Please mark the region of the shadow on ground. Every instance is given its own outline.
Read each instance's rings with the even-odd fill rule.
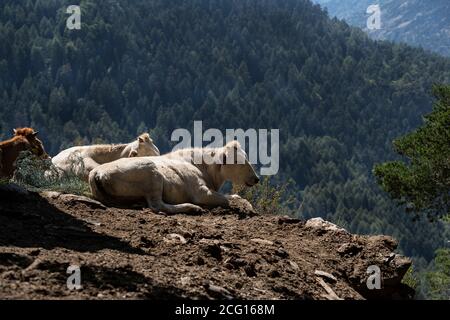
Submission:
[[[0,246],[35,247],[40,248],[51,249],[59,247],[81,252],[94,252],[104,249],[113,249],[129,253],[144,253],[138,249],[131,246],[127,243],[116,238],[94,232],[84,221],[79,220],[55,207],[45,199],[34,193],[20,193],[3,189],[0,192]]]

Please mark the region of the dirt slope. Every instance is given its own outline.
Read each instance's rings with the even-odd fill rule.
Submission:
[[[411,289],[399,283],[411,263],[409,259],[393,253],[397,245],[394,239],[384,236],[372,237],[353,235],[331,224],[318,220],[303,221],[277,216],[264,216],[251,214],[244,208],[232,210],[216,209],[199,216],[180,215],[166,216],[145,210],[107,208],[89,199],[70,195],[25,193],[10,186],[0,188],[0,299],[24,299],[142,299],[202,298],[229,299],[233,298],[252,299],[326,299],[407,298],[412,294]],[[382,272],[382,290],[367,290],[367,268],[371,265],[378,265]],[[82,290],[67,290],[67,268],[71,265],[80,265]]]

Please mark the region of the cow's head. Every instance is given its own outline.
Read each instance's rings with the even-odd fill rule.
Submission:
[[[30,150],[33,154],[42,159],[48,159],[50,158],[48,154],[47,154],[43,145],[42,141],[37,138],[37,136],[38,132],[31,128],[17,128],[19,129],[14,129],[14,135],[17,136],[21,136],[26,138],[29,143]]]
[[[222,176],[225,180],[229,180],[234,184],[241,185],[245,185],[251,187],[258,183],[260,180],[255,171],[253,167],[248,160],[245,152],[242,148],[238,141],[231,141],[226,145],[222,148],[221,153],[221,162],[222,164],[220,170]]]
[[[138,143],[136,148],[130,152],[130,157],[136,157],[153,156],[157,156],[161,155],[159,150],[153,142],[153,141],[148,133],[142,133],[137,139]]]

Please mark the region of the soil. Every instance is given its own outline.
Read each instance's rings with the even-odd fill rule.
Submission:
[[[0,187],[0,299],[282,299],[408,299],[414,292],[400,282],[411,263],[409,259],[393,252],[398,244],[388,236],[364,236],[354,235],[322,220],[303,221],[279,215],[260,215],[249,210],[246,205],[238,205],[230,210],[217,208],[198,215],[166,215],[145,209],[109,208],[88,198],[49,192],[39,194],[26,191],[11,185]],[[382,289],[368,290],[366,283],[369,276],[367,270],[373,264],[381,269]],[[68,266],[80,266],[82,289],[68,290]]]

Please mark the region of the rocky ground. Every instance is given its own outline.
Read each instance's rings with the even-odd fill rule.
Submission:
[[[398,244],[388,236],[365,236],[353,235],[336,226],[318,219],[303,221],[277,215],[259,215],[239,206],[232,210],[215,209],[200,215],[179,215],[167,216],[142,209],[107,208],[88,198],[49,192],[41,194],[26,192],[10,185],[0,187],[0,299],[172,299],[176,298],[209,299],[321,299],[410,298],[413,292],[400,282],[412,261],[393,252]],[[376,264],[381,270],[382,286],[380,290],[368,290],[366,283],[368,277],[367,268]],[[67,289],[68,266],[80,266],[82,288],[78,290]]]

